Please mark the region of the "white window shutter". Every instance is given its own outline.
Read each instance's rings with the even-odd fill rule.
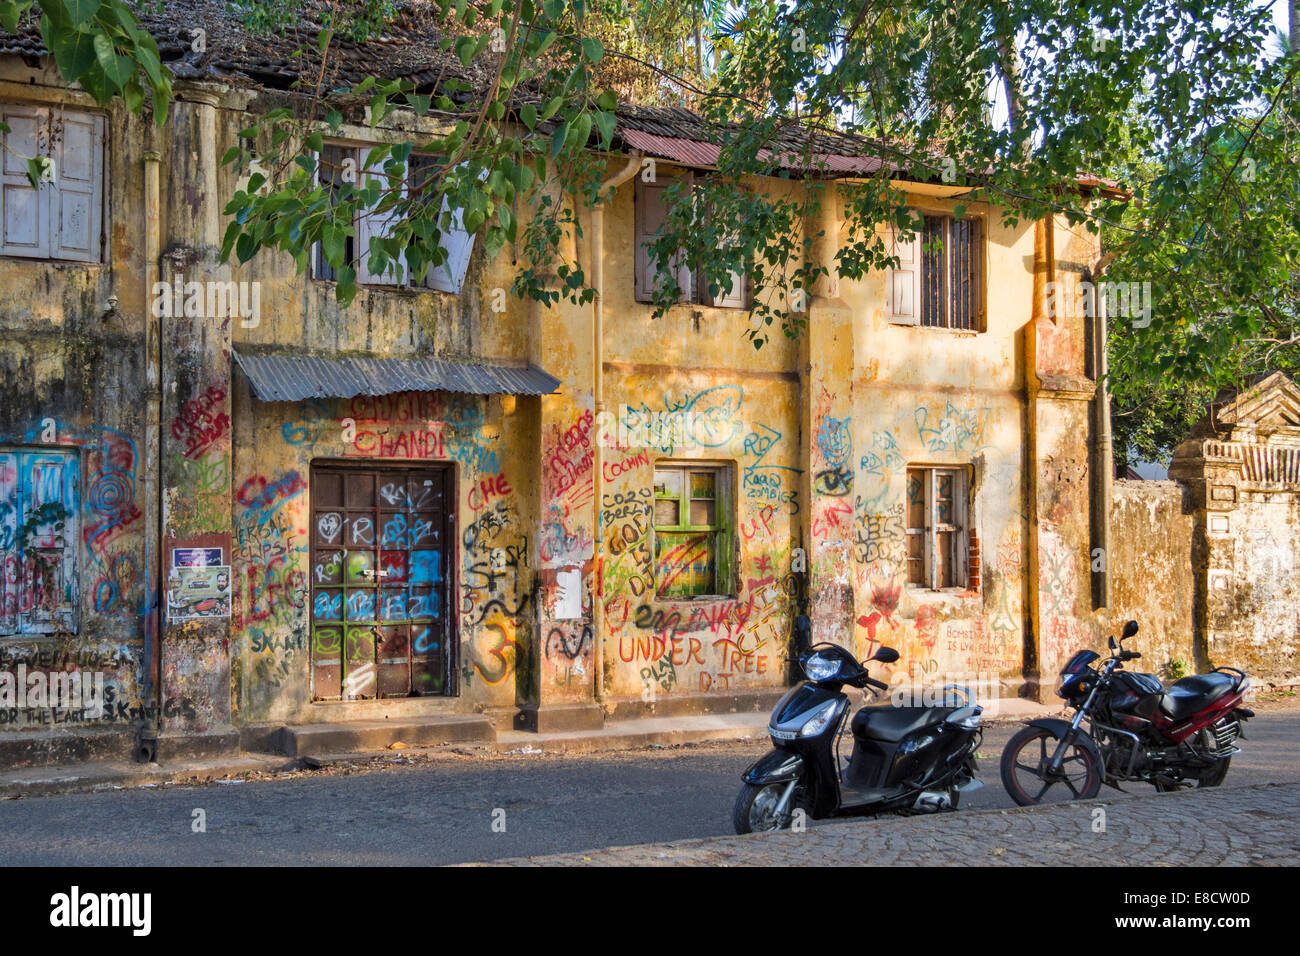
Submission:
[[[51,233],[54,258],[96,262],[101,259],[101,221],[103,205],[104,119],[102,115],[56,112],[53,117],[52,151],[56,164],[56,182],[51,190]]]
[[[404,279],[405,258],[401,255],[389,259],[387,268],[378,274],[371,272],[369,263],[370,255],[370,237],[385,237],[402,218],[394,208],[378,214],[368,212],[362,213],[359,218],[357,232],[357,283],[362,284],[374,284],[397,285]],[[383,187],[389,182],[383,171],[385,160],[366,166],[360,177],[360,186],[364,187],[368,176],[373,178]],[[364,147],[359,158],[364,160]],[[405,196],[405,185],[402,190]]]
[[[457,295],[462,289],[475,241],[475,235],[465,230],[463,226],[463,209],[451,210],[451,228],[441,230],[439,245],[448,255],[441,265],[430,266],[425,283],[427,287]],[[450,207],[444,197],[439,217],[439,224],[443,221]]]
[[[701,295],[704,303],[713,307],[742,309],[748,307],[748,288],[749,284],[747,276],[737,272],[730,272],[732,284],[730,293],[720,289],[716,297],[710,296],[709,291],[701,278]]]
[[[894,324],[919,325],[921,300],[921,235],[917,232],[909,242],[902,239],[896,226],[891,226],[891,253],[899,259],[899,265],[887,271],[887,290],[889,321]]]
[[[9,126],[10,132],[2,135],[4,148],[0,152],[0,254],[44,258],[50,256],[50,188],[34,189],[27,176],[27,159],[45,154],[45,131],[49,118],[49,110],[8,104],[0,109],[0,119]]]

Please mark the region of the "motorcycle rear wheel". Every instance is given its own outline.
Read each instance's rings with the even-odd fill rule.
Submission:
[[[1047,779],[1042,770],[1054,753],[1059,739],[1046,728],[1030,726],[1013,736],[1004,749],[1000,770],[1003,787],[1018,805],[1025,806],[1093,798],[1099,792],[1102,781],[1102,771],[1090,750],[1079,743],[1074,743],[1064,756],[1060,775],[1054,779]]]
[[[737,797],[733,810],[733,826],[737,834],[768,832],[788,828],[793,818],[792,808],[788,808],[782,818],[778,819],[775,809],[787,787],[788,781],[763,785],[744,784]]]
[[[1195,788],[1203,788],[1216,787],[1222,784],[1228,772],[1231,758],[1228,757],[1216,762],[1213,766],[1204,769],[1199,777],[1195,778]],[[1203,745],[1208,748],[1213,747],[1214,743],[1213,736],[1209,730],[1205,729],[1200,732]],[[1157,781],[1154,785],[1157,792],[1169,792],[1183,787],[1172,787]]]

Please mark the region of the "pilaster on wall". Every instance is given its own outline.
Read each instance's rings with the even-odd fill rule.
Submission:
[[[801,359],[801,455],[804,465],[800,499],[806,503],[803,533],[808,562],[808,604],[814,643],[828,641],[851,646],[855,616],[853,570],[854,466],[850,458],[852,443],[850,425],[853,405],[854,341],[851,307],[840,298],[839,279],[834,267],[838,241],[837,190],[829,185],[820,199],[821,209],[805,224],[812,242],[812,261],[827,264],[831,271],[815,283],[807,312],[808,322]]]
[[[550,306],[531,303],[534,359],[539,361],[544,347],[548,371],[564,382],[557,392],[539,399],[537,431],[538,454],[531,484],[536,496],[533,559],[537,573],[535,645],[529,656],[535,665],[530,676],[528,699],[523,702],[516,726],[541,732],[603,726],[603,713],[595,701],[598,659],[594,605],[599,598],[598,529],[594,475],[597,439],[592,306],[576,306],[563,299]],[[575,236],[568,234],[562,252],[567,261],[575,260],[578,249]]]
[[[153,305],[160,314],[162,405],[161,438],[164,625],[162,632],[162,734],[159,741],[160,759],[183,745],[187,751],[227,749],[237,737],[231,729],[230,599],[199,609],[183,606],[179,598],[181,580],[171,557],[176,548],[219,548],[225,576],[231,574],[231,316],[210,314],[209,287],[229,276],[219,263],[221,202],[216,132],[217,93],[200,87],[178,91],[168,155],[162,166],[161,198],[164,214],[159,290]],[[264,499],[273,510],[275,487],[240,489],[240,496]]]
[[[1025,512],[1027,528],[1025,562],[1026,584],[1024,652],[1025,695],[1042,700],[1042,684],[1075,650],[1093,645],[1091,588],[1089,442],[1092,431],[1088,406],[1096,391],[1096,384],[1086,376],[1081,317],[1067,312],[1048,315],[1045,306],[1048,284],[1057,280],[1054,222],[1050,219],[1036,224],[1034,290],[1031,318],[1024,331],[1026,390]]]
[[[1211,648],[1218,635],[1229,639],[1233,621],[1233,583],[1237,569],[1235,541],[1232,534],[1240,489],[1241,461],[1218,442],[1188,441],[1179,446],[1168,473],[1188,487],[1195,514],[1192,559],[1195,587],[1193,649],[1197,672],[1210,669]]]

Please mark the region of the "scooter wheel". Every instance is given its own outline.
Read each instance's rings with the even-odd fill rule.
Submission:
[[[737,797],[733,810],[733,826],[737,834],[775,831],[789,827],[793,816],[790,807],[779,819],[775,809],[788,785],[784,782],[761,785],[744,784]]]

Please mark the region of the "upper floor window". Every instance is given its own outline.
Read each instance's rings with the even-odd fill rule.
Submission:
[[[675,273],[678,285],[682,292],[680,302],[727,308],[749,308],[750,284],[747,276],[734,272],[730,273],[730,289],[719,289],[716,295],[711,295],[701,273],[681,256],[674,257],[669,263],[659,263],[653,256],[651,246],[663,224],[668,210],[665,191],[675,183],[682,183],[677,200],[690,195],[694,185],[694,174],[688,171],[673,175],[660,171],[653,183],[636,178],[635,209],[635,295],[637,302],[651,302],[657,289],[664,283],[665,278]]]
[[[437,266],[429,266],[425,275],[417,278],[410,275],[406,265],[392,262],[381,272],[370,272],[370,238],[385,236],[400,219],[395,211],[363,212],[355,219],[353,235],[345,237],[345,258],[356,270],[358,284],[404,286],[458,293],[463,285],[475,237],[462,228],[459,209],[451,214],[451,229],[442,231],[440,244],[447,254],[445,261]],[[349,183],[360,189],[368,176],[387,186],[388,176],[383,170],[384,162],[378,162],[369,167],[362,166],[369,147],[327,143],[318,155],[317,174],[321,183],[327,185],[332,195],[337,195]],[[416,193],[427,183],[434,170],[434,159],[413,153],[408,162],[407,174],[400,188],[404,196]],[[333,280],[336,276],[318,242],[312,257],[314,278]],[[445,201],[440,216],[448,209]]]
[[[732,540],[730,517],[730,469],[725,466],[709,466],[686,463],[663,462],[656,465],[654,473],[654,552],[656,595],[671,599],[705,596],[725,596],[733,593],[731,566]]]
[[[888,280],[889,312],[890,321],[899,324],[982,332],[985,327],[984,265],[985,251],[983,220],[975,217],[958,219],[946,215],[923,214],[919,231],[910,241],[902,241],[895,232],[891,251],[898,257],[899,265],[891,270]]]
[[[0,107],[0,254],[43,259],[100,262],[103,245],[104,116],[56,107],[7,104]],[[29,176],[29,160],[41,161],[41,174],[35,187]]]
[[[967,587],[973,580],[968,522],[967,473],[963,468],[907,468],[907,581],[909,587],[935,590]]]
[[[78,580],[77,574],[79,501],[78,458],[73,450],[0,448],[0,634],[76,631]]]

